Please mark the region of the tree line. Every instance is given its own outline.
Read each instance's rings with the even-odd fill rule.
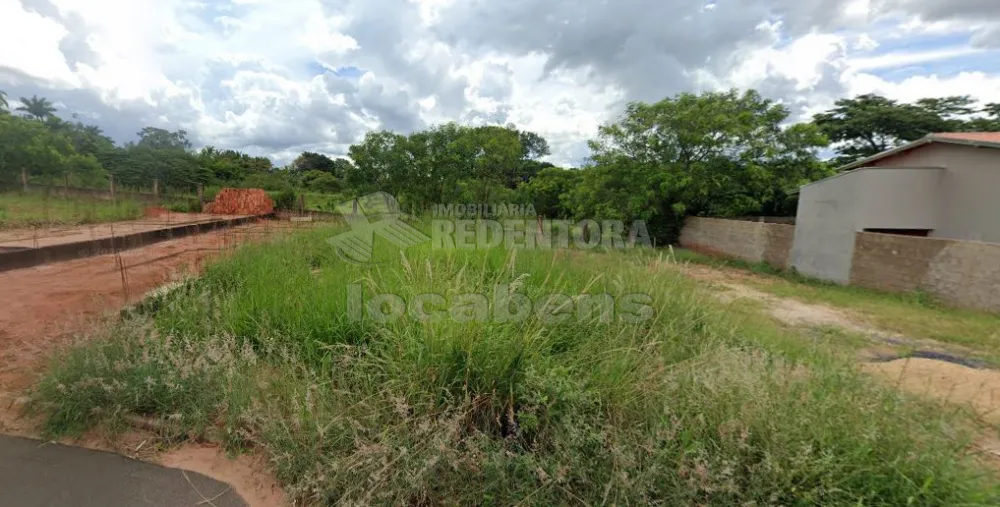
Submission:
[[[967,96],[927,98],[908,104],[872,94],[842,99],[807,122],[790,124],[788,108],[752,90],[724,92],[684,93],[653,103],[631,102],[621,116],[601,127],[589,145],[592,155],[578,168],[560,168],[542,160],[551,152],[543,136],[508,125],[468,126],[450,123],[407,134],[381,130],[367,133],[363,140],[349,147],[347,158],[333,158],[321,153],[304,152],[286,167],[275,167],[268,158],[209,146],[195,151],[184,130],[172,131],[149,127],[140,130],[137,141],[117,145],[96,126],[59,119],[52,104],[42,97],[21,98],[14,112],[0,91],[0,180],[9,185],[23,167],[35,176],[73,177],[75,181],[106,181],[110,175],[123,184],[145,185],[155,178],[167,187],[190,188],[198,184],[254,186],[276,191],[309,191],[335,194],[337,200],[381,190],[394,194],[407,209],[423,210],[436,203],[531,203],[540,214],[555,218],[646,220],[650,230],[661,242],[673,239],[684,216],[794,215],[796,188],[834,173],[839,166],[938,131],[1000,131],[1000,103],[979,107]],[[832,153],[836,156],[824,161],[821,155]]]

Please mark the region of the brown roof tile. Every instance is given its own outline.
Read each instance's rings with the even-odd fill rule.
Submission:
[[[937,133],[931,134],[931,137],[941,139],[945,139],[960,140],[972,142],[979,142],[1000,143],[1000,132],[948,132],[946,133]]]

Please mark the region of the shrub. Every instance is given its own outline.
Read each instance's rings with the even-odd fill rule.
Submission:
[[[270,193],[276,209],[286,210],[290,210],[295,208],[297,204],[297,194],[292,190],[285,190],[274,193]]]

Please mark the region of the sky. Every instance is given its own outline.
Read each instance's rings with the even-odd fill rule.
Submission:
[[[615,120],[629,100],[655,101],[678,93],[751,88],[788,106],[797,122],[830,107],[837,98],[873,92],[906,102],[929,96],[968,95],[981,102],[1000,102],[1000,0],[133,0],[0,0],[0,86],[15,108],[20,96],[42,95],[55,103],[60,116],[98,125],[118,142],[130,141],[143,126],[186,130],[195,145],[241,150],[286,164],[304,150],[341,156],[368,131],[382,128],[404,133],[449,121],[471,125],[512,123],[547,137],[553,151],[548,160],[559,165],[578,165],[590,154],[586,144],[601,124]]]

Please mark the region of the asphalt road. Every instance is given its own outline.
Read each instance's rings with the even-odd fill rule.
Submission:
[[[229,485],[196,473],[167,468],[130,459],[116,454],[73,447],[16,437],[0,436],[0,506],[27,507],[246,507],[245,503]]]

